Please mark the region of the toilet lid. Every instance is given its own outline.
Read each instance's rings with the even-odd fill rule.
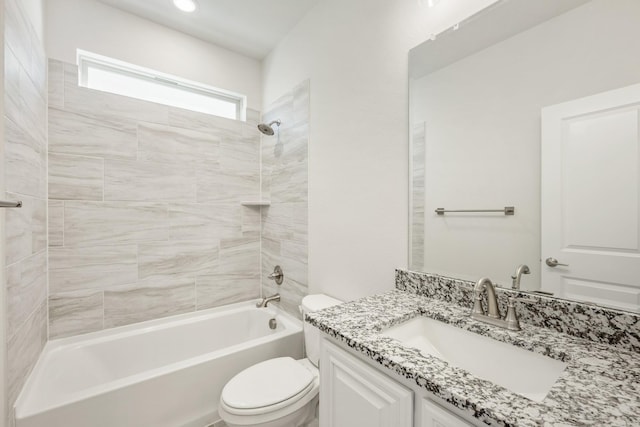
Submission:
[[[259,408],[274,405],[290,399],[308,388],[314,380],[313,374],[307,369],[290,357],[282,357],[265,361],[252,366],[244,370],[231,379],[224,388],[221,396],[224,403],[230,407],[240,409],[248,409]]]

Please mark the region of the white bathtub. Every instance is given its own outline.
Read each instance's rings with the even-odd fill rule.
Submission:
[[[218,401],[224,384],[239,371],[260,361],[279,356],[302,357],[303,336],[301,322],[273,307],[257,309],[254,301],[227,306],[49,342],[20,394],[15,407],[16,427],[204,427],[217,420]],[[269,329],[268,321],[275,316],[278,324],[275,330]]]

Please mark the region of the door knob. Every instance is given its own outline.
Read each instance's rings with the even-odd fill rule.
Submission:
[[[550,257],[545,260],[546,265],[550,267],[563,266],[568,266],[568,264],[563,264],[558,262],[557,259]]]

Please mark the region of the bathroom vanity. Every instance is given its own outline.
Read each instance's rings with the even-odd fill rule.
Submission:
[[[471,319],[473,283],[426,274],[397,270],[395,290],[307,315],[305,320],[325,333],[321,357],[320,421],[323,427],[354,425],[406,427],[413,426],[565,426],[569,425],[620,426],[636,425],[640,417],[640,316],[632,313],[503,289],[497,289],[499,305],[504,314],[508,297],[527,297],[531,302],[517,304],[522,330],[512,331]]]

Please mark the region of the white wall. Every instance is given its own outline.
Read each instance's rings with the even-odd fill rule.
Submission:
[[[6,227],[5,210],[0,213],[0,301],[3,301],[0,305],[0,426],[5,426],[7,417],[6,399],[7,379],[6,371],[7,367],[6,361],[7,357],[6,348],[7,348],[6,331],[7,318],[6,317],[6,284],[7,284],[5,271],[6,259]],[[0,103],[0,119],[0,165],[5,165],[4,110],[4,98]],[[0,46],[4,46],[5,21],[4,17],[5,5],[5,0],[0,0]],[[5,81],[4,76],[4,52],[0,57],[0,92],[4,94]],[[0,172],[0,194],[5,195],[5,174]]]
[[[407,266],[408,248],[408,88],[407,66],[409,49],[495,1],[493,0],[447,0],[429,9],[417,0],[323,0],[299,23],[267,58],[263,66],[264,105],[268,105],[295,84],[310,77],[311,83],[310,151],[309,156],[309,291],[326,293],[347,300],[390,289],[394,286],[394,268]]]
[[[247,95],[248,99],[248,107],[259,110],[262,106],[261,65],[259,61],[211,44],[93,0],[47,0],[46,19],[46,40],[47,54],[51,58],[67,62],[76,63],[76,49],[82,49],[122,60],[131,63]]]

